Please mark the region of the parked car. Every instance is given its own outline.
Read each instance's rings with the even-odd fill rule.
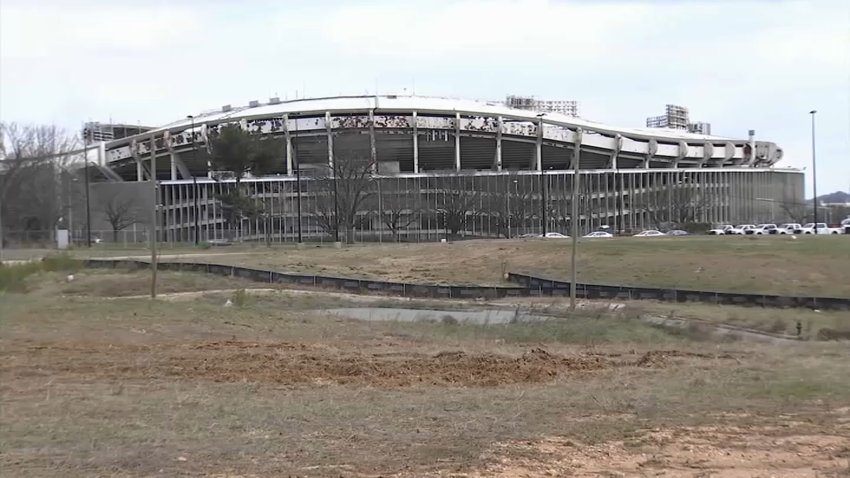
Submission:
[[[601,231],[595,231],[597,232],[592,232],[582,237],[587,238],[611,238],[615,237],[611,234],[607,232]]]
[[[730,230],[727,234],[730,235],[745,235],[747,230],[755,229],[756,226],[752,224],[746,224],[744,225],[740,225]]]
[[[850,216],[846,217],[843,221],[842,219],[841,226],[843,227],[845,235],[846,234],[850,234]]]
[[[799,234],[804,234],[808,235],[813,234],[821,235],[836,234],[840,234],[843,232],[840,228],[836,228],[830,227],[825,223],[820,223],[820,222],[815,225],[814,223],[808,223],[801,228]]]
[[[745,231],[746,234],[751,235],[767,235],[772,233],[770,232],[778,229],[775,224],[760,224],[753,228]]]
[[[667,232],[668,237],[669,236],[686,236],[690,234],[686,231],[682,230],[671,230]]]
[[[801,224],[795,223],[786,223],[781,225],[780,225],[778,229],[777,234],[794,234],[797,230],[802,228]]]
[[[521,238],[526,239],[531,238],[540,238],[543,236],[539,234],[530,233],[526,233],[528,234],[523,234],[518,237]]]
[[[567,239],[571,237],[557,232],[547,232],[544,237],[548,239]]]
[[[646,230],[634,235],[633,237],[654,237],[665,236],[665,234],[659,231],[655,230]]]
[[[763,233],[773,235],[786,234],[787,230],[783,229],[778,226],[774,224],[766,224],[764,228],[763,229]]]
[[[709,230],[706,234],[713,235],[724,235],[728,234],[731,230],[735,228],[733,225],[723,225],[723,226]]]

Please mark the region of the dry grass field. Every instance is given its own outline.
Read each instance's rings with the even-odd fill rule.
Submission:
[[[850,238],[841,236],[789,238],[791,237],[722,237],[582,239],[578,256],[578,279],[590,283],[775,294],[850,297]],[[568,279],[570,275],[570,240],[526,240],[485,240],[416,244],[359,244],[338,249],[331,246],[281,247],[274,248],[237,246],[206,251],[162,251],[171,258],[258,267],[290,272],[418,283],[479,284],[495,285],[503,283],[503,271],[527,273],[554,279]]]
[[[257,284],[187,274],[161,273],[162,291],[202,293],[155,301],[127,296],[146,293],[146,273],[81,270],[69,284],[61,273],[38,273],[28,278],[23,292],[0,293],[0,431],[0,468],[5,476],[392,476],[396,477],[645,476],[846,476],[850,469],[850,351],[844,342],[787,342],[777,345],[718,340],[696,330],[667,330],[636,320],[628,307],[614,312],[585,311],[546,322],[477,326],[446,320],[428,323],[366,322],[329,317],[317,309],[363,305],[347,295],[282,290],[264,295],[210,291],[257,286]]]

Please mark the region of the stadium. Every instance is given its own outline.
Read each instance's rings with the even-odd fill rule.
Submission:
[[[96,166],[101,182],[125,188],[132,182],[147,182],[156,157],[154,175],[158,180],[159,234],[162,241],[213,241],[233,238],[287,242],[302,240],[338,240],[341,227],[349,240],[426,241],[447,237],[516,237],[524,234],[569,233],[573,196],[579,202],[578,224],[583,233],[605,226],[622,233],[685,223],[711,224],[783,221],[782,204],[804,202],[803,174],[799,170],[777,167],[783,152],[774,142],[756,141],[752,131],[747,138],[726,138],[670,127],[631,128],[610,126],[581,119],[568,109],[536,108],[510,97],[505,103],[403,95],[347,96],[282,101],[276,98],[239,107],[228,106],[191,116],[158,128],[89,124],[84,134],[97,153]],[[209,144],[222,127],[234,123],[279,145],[279,158],[272,173],[240,181],[262,213],[232,221],[219,198],[237,182],[225,171],[212,170]],[[369,165],[368,177],[357,177],[360,186],[352,187],[353,177],[341,177],[337,168],[353,158],[366,158]],[[579,190],[573,195],[573,173],[579,170]],[[341,204],[352,215],[348,223],[342,220]],[[342,196],[358,190],[356,198]],[[141,196],[148,189],[135,187]]]

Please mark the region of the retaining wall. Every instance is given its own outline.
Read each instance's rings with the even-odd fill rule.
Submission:
[[[508,273],[508,280],[520,285],[512,287],[415,284],[323,276],[294,274],[227,265],[187,262],[160,262],[159,270],[203,272],[224,276],[238,277],[261,283],[275,283],[340,290],[355,293],[383,294],[406,297],[464,299],[490,299],[526,296],[569,296],[570,283],[513,273]],[[632,300],[654,300],[676,302],[696,302],[716,304],[786,308],[805,308],[831,310],[850,310],[850,298],[807,297],[733,293],[586,284],[577,284],[577,297],[589,299]],[[87,268],[149,268],[149,262],[130,260],[91,259],[83,261]]]
[[[577,297],[591,299],[653,300],[677,302],[697,302],[730,305],[753,306],[785,308],[805,308],[835,310],[850,310],[850,298],[809,297],[735,293],[637,287],[585,284],[576,284]],[[541,278],[522,274],[508,273],[508,280],[515,282],[530,290],[532,295],[561,296],[569,296],[570,283]]]

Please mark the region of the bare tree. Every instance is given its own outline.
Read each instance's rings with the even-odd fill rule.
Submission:
[[[482,213],[481,200],[481,194],[479,190],[473,183],[473,177],[456,174],[441,177],[440,184],[436,191],[436,211],[441,216],[444,227],[455,238],[461,230],[465,230],[470,221]]]
[[[275,169],[281,148],[279,143],[272,139],[264,139],[260,133],[245,131],[238,123],[220,127],[211,139],[210,144],[211,150],[210,161],[217,170],[229,172],[235,180],[235,186],[218,195],[224,219],[230,228],[241,228],[244,220],[256,220],[264,216],[263,207],[242,189],[241,182],[246,175],[260,175],[269,173]]]
[[[79,142],[57,126],[35,125],[24,125],[13,123],[0,123],[0,142],[3,146],[0,156],[0,242],[4,236],[3,231],[9,229],[33,231],[48,231],[54,228],[68,207],[67,197],[63,197],[62,178],[69,170],[74,154],[79,154]]]
[[[139,221],[139,212],[136,204],[132,197],[123,196],[116,191],[103,200],[102,212],[105,218],[112,228],[113,236],[113,242],[118,242],[118,233],[123,230]]]
[[[380,218],[384,225],[391,231],[394,241],[398,241],[399,232],[414,223],[416,219],[415,213],[421,209],[422,205],[421,194],[419,190],[413,191],[408,191],[406,187],[401,187],[398,181],[392,181],[381,186],[380,193],[380,197],[374,202],[379,211]]]
[[[332,169],[328,169],[328,174],[319,177],[313,181],[315,197],[315,205],[314,218],[319,227],[326,233],[338,238],[340,232],[345,232],[345,242],[354,243],[354,229],[359,223],[359,216],[363,214],[365,202],[373,195],[372,180],[371,180],[375,162],[367,156],[360,155],[354,152],[335,155]]]
[[[514,237],[533,219],[538,216],[534,192],[527,184],[520,184],[521,178],[515,171],[504,175],[496,176],[493,188],[482,195],[486,195],[487,212],[492,223],[496,225],[498,233],[506,238]]]
[[[709,196],[701,191],[699,185],[680,181],[673,184],[659,185],[654,192],[646,193],[637,209],[646,212],[651,225],[660,230],[671,227],[684,227],[697,222],[699,212],[709,205]]]
[[[787,200],[780,203],[780,208],[792,222],[802,224],[808,222],[813,215],[811,206],[804,203],[797,202],[792,200]]]

